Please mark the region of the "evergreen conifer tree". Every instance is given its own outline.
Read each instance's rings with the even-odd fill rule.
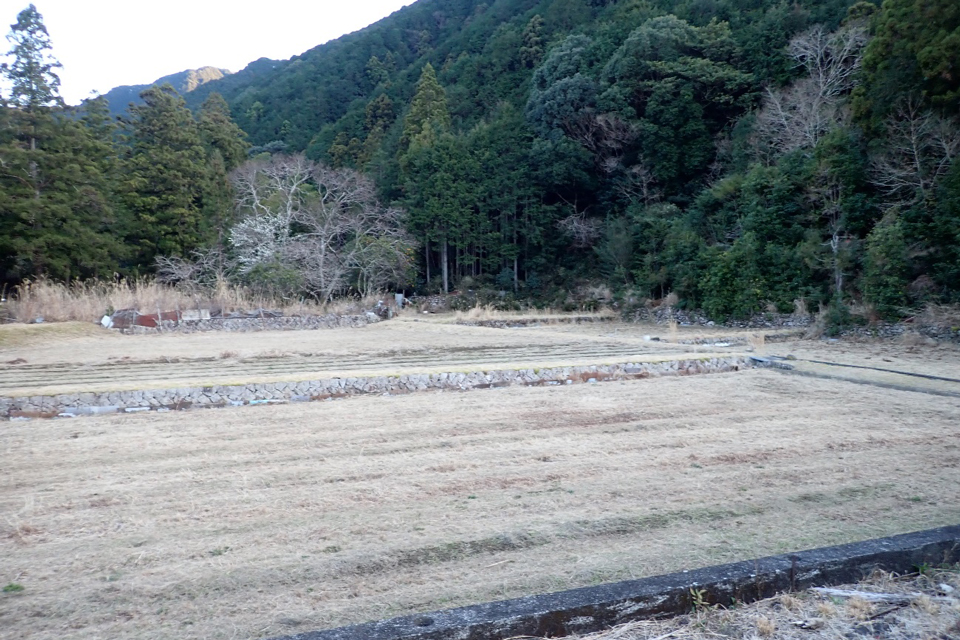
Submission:
[[[149,88],[139,95],[145,104],[132,106],[127,120],[129,149],[124,188],[124,201],[133,216],[134,227],[131,239],[139,251],[138,260],[141,265],[150,265],[158,255],[185,255],[202,244],[207,228],[203,221],[204,198],[210,172],[208,166],[199,127],[182,99],[170,85]]]
[[[544,52],[543,32],[544,24],[542,17],[538,14],[533,16],[525,28],[522,35],[522,46],[519,51],[520,61],[528,68],[535,68],[543,58]]]
[[[449,242],[453,225],[451,217],[455,212],[450,210],[453,185],[447,181],[450,176],[449,172],[434,173],[435,169],[444,169],[444,162],[453,160],[445,157],[444,151],[451,150],[450,118],[445,91],[438,81],[433,67],[428,62],[423,68],[409,112],[405,118],[400,144],[399,161],[408,203],[411,208],[411,223],[417,233],[423,238],[428,280],[430,272],[431,240],[439,243],[443,291],[449,291]],[[435,150],[435,145],[441,141],[446,142]],[[433,173],[432,179],[427,179]]]
[[[205,194],[203,202],[204,236],[215,240],[217,246],[223,249],[228,228],[234,217],[234,192],[229,179],[229,173],[245,161],[250,146],[246,139],[246,134],[232,120],[228,104],[219,93],[211,93],[201,107],[199,114],[199,129],[207,157],[208,174],[204,190]]]
[[[59,94],[59,77],[54,70],[63,67],[52,54],[52,46],[48,32],[35,5],[31,4],[20,12],[7,38],[13,44],[8,54],[14,58],[12,63],[3,65],[4,74],[12,85],[10,101],[11,105],[26,111],[34,111],[40,107],[58,106],[63,104]]]
[[[227,103],[219,93],[211,93],[200,108],[199,117],[199,129],[204,146],[211,152],[215,150],[219,152],[226,170],[231,171],[245,161],[250,144],[246,140],[246,134],[232,120],[229,107]]]
[[[438,81],[433,66],[428,63],[423,68],[410,109],[404,121],[403,133],[400,141],[401,151],[405,151],[415,140],[425,144],[429,144],[429,139],[436,134],[450,131],[450,118],[445,91]]]
[[[115,266],[119,247],[113,236],[113,215],[104,171],[98,160],[108,154],[85,125],[65,112],[58,92],[59,80],[53,70],[61,66],[52,55],[49,36],[37,9],[32,4],[19,14],[8,38],[13,44],[9,54],[14,61],[2,69],[11,89],[9,100],[4,104],[0,120],[0,280],[13,283],[27,277],[48,276],[66,280],[109,273]]]

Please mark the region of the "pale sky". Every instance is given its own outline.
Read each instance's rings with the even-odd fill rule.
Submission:
[[[263,0],[255,2],[195,0],[33,0],[50,34],[54,55],[61,63],[61,94],[68,104],[77,104],[94,91],[104,93],[119,85],[146,84],[166,75],[203,66],[215,66],[236,72],[257,58],[288,59],[315,46],[370,25],[404,6],[412,4],[413,0]],[[0,29],[5,36],[20,11],[30,5],[30,0],[0,0]],[[10,43],[3,39],[0,43],[0,57],[10,49]]]

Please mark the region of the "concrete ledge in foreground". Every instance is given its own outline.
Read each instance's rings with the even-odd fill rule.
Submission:
[[[690,589],[705,590],[708,602],[727,605],[735,598],[739,602],[749,602],[785,591],[858,581],[877,568],[900,573],[912,572],[918,565],[960,561],[960,525],[940,528],[862,542],[822,548],[646,578],[464,607],[288,636],[275,640],[501,640],[517,636],[555,637],[596,631],[635,619],[666,616],[688,612],[692,606]]]

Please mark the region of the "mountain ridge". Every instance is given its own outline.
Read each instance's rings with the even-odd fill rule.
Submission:
[[[204,66],[194,69],[188,69],[162,77],[151,83],[135,85],[123,85],[113,88],[102,96],[106,99],[111,113],[117,115],[124,113],[131,103],[140,104],[139,93],[152,86],[170,84],[180,93],[184,95],[193,91],[207,83],[232,75],[232,72],[226,69],[209,66]]]

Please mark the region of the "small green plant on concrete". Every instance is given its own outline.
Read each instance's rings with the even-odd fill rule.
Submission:
[[[702,612],[712,610],[716,607],[710,605],[707,599],[708,594],[706,590],[702,589],[696,589],[691,587],[689,591],[692,604],[695,612]]]
[[[3,593],[16,593],[23,592],[26,588],[20,584],[16,583],[9,583],[2,589]]]

